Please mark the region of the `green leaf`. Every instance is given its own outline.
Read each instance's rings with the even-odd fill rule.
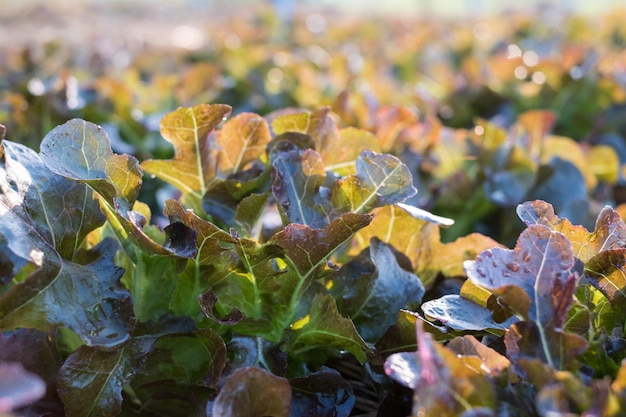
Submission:
[[[190,257],[187,252],[177,253],[175,244],[171,243],[166,247],[158,243],[146,234],[143,229],[145,218],[140,214],[132,210],[140,188],[142,172],[135,158],[131,156],[114,154],[111,150],[109,137],[99,126],[78,119],[74,119],[55,128],[45,137],[41,144],[41,159],[51,171],[66,178],[86,184],[103,197],[102,208],[118,237],[131,255],[134,251],[128,246],[139,246],[148,253],[166,256]],[[183,243],[183,247],[189,246]]]
[[[63,125],[57,127],[47,134],[41,144],[41,156],[50,170],[67,178],[83,181],[99,193],[111,204],[118,198],[123,198],[130,208],[137,198],[143,174],[135,158],[126,154],[120,155],[115,154],[111,151],[109,138],[102,128],[94,124],[78,119],[73,119]]]
[[[220,391],[213,404],[212,415],[219,416],[260,417],[288,417],[290,412],[290,406],[292,391],[288,380],[271,374],[259,368],[253,367],[244,367],[236,370],[229,376]]]
[[[313,299],[309,313],[295,322],[292,326],[289,337],[288,352],[296,358],[316,348],[333,348],[347,351],[353,354],[361,363],[365,362],[370,349],[360,336],[351,320],[340,315],[334,298],[330,295],[317,294]]]
[[[373,238],[367,255],[372,259],[363,262],[353,260],[342,267],[333,282],[332,291],[338,301],[339,308],[342,313],[351,317],[364,340],[371,342],[378,340],[391,324],[395,323],[395,312],[399,312],[401,308],[417,307],[421,301],[425,291],[424,286],[416,275],[402,267],[398,259],[399,255],[394,252],[391,246]],[[357,263],[365,263],[357,266]]]
[[[141,167],[147,172],[173,185],[181,191],[186,201],[195,207],[216,179],[217,171],[215,160],[218,150],[212,148],[212,142],[209,138],[209,134],[231,113],[231,107],[224,105],[200,105],[190,108],[181,108],[164,116],[161,122],[161,135],[174,146],[175,154],[174,158],[169,160],[147,160],[142,162]]]
[[[78,263],[71,261],[77,253],[70,253],[70,248],[79,249],[85,236],[100,224],[97,205],[84,185],[71,182],[49,171],[34,152],[22,146],[4,142],[4,156],[0,170],[0,233],[11,258],[15,260],[11,269],[15,272],[20,265],[24,276],[16,283],[7,287],[0,298],[0,329],[7,330],[23,327],[50,330],[62,325],[75,331],[86,344],[112,348],[126,342],[133,319],[130,294],[118,283],[123,271],[113,263],[113,257],[118,248],[113,240],[104,240],[84,256],[77,257]],[[82,208],[70,222],[62,219],[71,208],[61,203],[65,201],[56,191],[65,190],[67,202],[81,201]],[[34,180],[31,174],[48,180],[31,187]],[[39,216],[28,214],[43,210]],[[65,234],[77,234],[69,239]],[[58,217],[58,224],[52,225]],[[71,258],[64,259],[63,254]]]
[[[607,298],[612,305],[616,307],[626,303],[626,248],[617,248],[603,251],[594,256],[587,261],[585,265],[585,277],[590,281],[592,285],[600,290]]]

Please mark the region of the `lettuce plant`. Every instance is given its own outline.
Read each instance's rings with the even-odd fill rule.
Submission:
[[[544,415],[597,410],[607,416],[615,415],[614,405],[624,402],[622,361],[626,351],[623,337],[624,259],[625,224],[611,207],[601,211],[593,232],[556,216],[551,205],[539,200],[518,205],[517,214],[526,227],[511,250],[478,232],[444,243],[439,230],[454,223],[410,204],[418,184],[406,162],[384,151],[394,148],[395,137],[343,125],[327,108],[310,112],[288,109],[263,117],[249,112],[231,116],[228,105],[200,105],[166,114],[160,124],[161,135],[173,148],[173,158],[137,160],[133,155],[112,153],[108,134],[97,125],[76,118],[48,132],[38,152],[2,137],[0,169],[0,266],[0,361],[20,362],[46,384],[47,393],[23,411],[71,416],[163,415],[266,416],[347,416],[360,409],[354,378],[347,378],[346,363],[355,363],[363,381],[371,381],[380,408],[394,408],[406,393],[394,380],[413,389],[413,415]],[[145,174],[161,181],[166,197],[157,215],[139,198]]]

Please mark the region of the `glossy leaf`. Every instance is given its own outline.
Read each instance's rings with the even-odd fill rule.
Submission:
[[[341,316],[337,310],[336,302],[332,296],[317,294],[313,299],[309,313],[294,323],[291,328],[288,351],[295,357],[302,355],[308,351],[317,348],[334,348],[351,352],[362,364],[366,359],[366,354],[370,349],[360,336],[351,320]]]
[[[323,229],[314,229],[303,225],[295,224],[288,225],[285,229],[273,236],[270,242],[284,248],[287,255],[299,271],[301,275],[306,276],[314,270],[336,249],[351,237],[360,229],[368,225],[373,217],[369,215],[347,214],[335,220]]]
[[[465,266],[469,279],[475,284],[484,288],[497,295],[510,308],[523,318],[536,324],[540,338],[541,345],[548,363],[552,365],[554,361],[551,357],[553,352],[550,348],[550,338],[555,328],[560,328],[564,322],[567,311],[571,303],[576,279],[572,272],[575,262],[571,244],[563,234],[552,231],[542,225],[530,225],[520,236],[514,250],[495,248],[482,252],[475,261],[466,261]]]
[[[358,199],[352,199],[351,204],[355,213],[365,213],[376,207],[401,202],[414,195],[417,191],[413,186],[411,174],[406,166],[397,158],[388,154],[380,154],[370,151],[362,151],[356,162],[356,177],[359,183]]]
[[[509,317],[506,321],[499,323],[494,319],[492,311],[466,298],[456,295],[451,294],[432,300],[426,302],[422,304],[422,309],[426,317],[432,320],[436,320],[449,327],[456,330],[483,331],[481,330],[504,331],[511,325],[519,320],[517,317]]]
[[[111,352],[105,352],[86,347],[82,347],[65,362],[59,374],[60,382],[59,391],[65,405],[66,412],[69,417],[114,416],[120,414],[122,399],[122,387],[128,383],[132,374],[130,364],[130,358],[124,354],[124,349]]]
[[[20,284],[12,286],[0,297],[0,328],[6,330],[22,327],[50,330],[62,324],[79,334],[86,344],[114,348],[128,339],[128,332],[133,320],[131,296],[119,283],[123,270],[114,265],[113,257],[118,245],[112,240],[104,240],[90,252],[91,263],[79,264],[63,259],[51,243],[37,233],[30,217],[23,211],[25,207],[15,209],[10,204],[22,198],[18,192],[4,192],[2,206],[6,211],[0,224],[0,234],[11,241],[9,248],[37,267]],[[54,234],[48,233],[46,237],[50,238]]]
[[[290,406],[292,391],[291,387],[286,379],[275,376],[259,368],[253,367],[244,367],[236,370],[228,377],[213,404],[212,415],[219,416],[264,417],[288,417],[290,413]]]

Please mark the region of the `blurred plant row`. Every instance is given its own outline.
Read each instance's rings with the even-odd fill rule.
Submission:
[[[226,17],[209,19],[204,27],[180,26],[163,31],[164,40],[159,42],[88,39],[89,49],[51,37],[43,44],[9,45],[0,63],[0,120],[6,125],[11,139],[35,148],[48,130],[75,116],[102,125],[112,139],[114,151],[130,153],[141,159],[170,157],[173,149],[160,139],[157,125],[162,116],[176,107],[215,102],[231,104],[235,114],[246,111],[266,114],[285,107],[318,108],[328,105],[348,125],[366,129],[384,137],[383,151],[398,155],[411,166],[422,187],[413,203],[457,219],[457,225],[444,238],[460,237],[473,228],[510,243],[516,234],[506,230],[512,207],[527,199],[544,198],[572,220],[589,226],[604,203],[619,205],[625,201],[623,164],[626,160],[626,106],[626,68],[624,14],[618,12],[593,19],[550,12],[541,17],[525,14],[463,21],[384,17],[368,19],[318,12],[298,13],[291,19],[281,19],[273,8],[251,8]],[[158,184],[145,186],[151,193]]]

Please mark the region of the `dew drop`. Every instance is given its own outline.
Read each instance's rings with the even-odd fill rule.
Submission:
[[[516,262],[509,262],[511,263],[506,263],[505,267],[513,272],[518,272],[520,268],[519,264]]]
[[[478,274],[480,276],[484,278],[486,277],[486,273],[485,272],[482,268],[478,267],[477,266],[476,271]]]
[[[493,254],[491,251],[486,251],[485,254],[487,257],[492,258]]]
[[[528,251],[524,251],[523,255],[522,253],[522,258],[524,262],[529,262],[530,260],[530,255]]]

